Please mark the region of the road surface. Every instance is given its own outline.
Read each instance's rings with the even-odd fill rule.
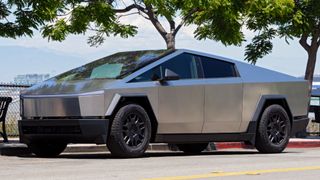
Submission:
[[[287,149],[284,153],[278,154],[261,154],[254,150],[233,149],[220,151],[209,153],[203,153],[199,155],[187,155],[177,152],[148,152],[145,157],[134,159],[121,159],[113,158],[109,153],[73,153],[63,154],[57,158],[38,158],[34,156],[19,157],[9,156],[0,156],[0,180],[23,179],[23,180],[62,179],[81,179],[85,180],[96,179],[102,179],[106,180],[113,179],[124,179],[122,180],[137,179],[154,180],[158,179],[165,180],[192,179],[258,179],[291,180],[298,179],[309,180],[314,180],[320,177],[320,148],[307,148],[305,149]]]

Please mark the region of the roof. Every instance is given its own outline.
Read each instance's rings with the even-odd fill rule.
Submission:
[[[181,53],[188,53],[201,56],[204,56],[225,61],[230,62],[235,64],[238,70],[240,75],[244,82],[250,82],[254,83],[259,82],[259,83],[266,82],[284,82],[301,81],[305,81],[289,75],[283,73],[260,67],[255,65],[249,64],[242,61],[232,59],[221,56],[191,50],[185,49],[178,49],[176,53],[177,53],[177,55]]]

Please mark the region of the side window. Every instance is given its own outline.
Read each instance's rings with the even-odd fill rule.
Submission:
[[[179,75],[180,79],[194,79],[198,78],[198,68],[199,64],[197,60],[194,56],[190,54],[185,53],[183,54],[182,54],[173,58],[173,59],[167,61],[160,65],[161,67],[162,72],[163,74],[166,68],[167,68]]]
[[[194,56],[193,55],[184,53],[169,60],[157,66],[150,70],[149,70],[133,79],[129,82],[139,82],[154,81],[159,79],[163,77],[164,75],[165,69],[167,68],[179,75],[180,79],[195,79],[199,77],[199,73],[198,70],[200,69],[200,65],[198,59]]]
[[[131,80],[130,82],[141,82],[152,81],[157,80],[162,77],[161,76],[160,66],[158,66],[154,68],[150,70],[149,70],[142,74]]]
[[[204,77],[207,78],[215,78],[232,77],[237,77],[237,74],[233,63],[231,63],[215,59],[205,57],[201,57],[201,61],[203,69]]]

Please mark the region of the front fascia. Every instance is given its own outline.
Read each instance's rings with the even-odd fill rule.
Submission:
[[[26,118],[41,117],[81,117],[100,116],[104,116],[105,112],[104,99],[104,91],[98,91],[94,92],[78,94],[58,95],[21,95],[22,102],[23,112],[22,116]]]

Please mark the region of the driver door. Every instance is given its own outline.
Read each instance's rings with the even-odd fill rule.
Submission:
[[[158,86],[159,97],[158,106],[159,119],[158,120],[158,133],[160,134],[191,133],[201,133],[204,121],[204,80],[199,78],[199,68],[201,67],[197,58],[190,54],[184,53],[173,58],[161,64],[160,67],[162,78],[166,68],[179,76],[179,80],[171,80],[165,81]]]

